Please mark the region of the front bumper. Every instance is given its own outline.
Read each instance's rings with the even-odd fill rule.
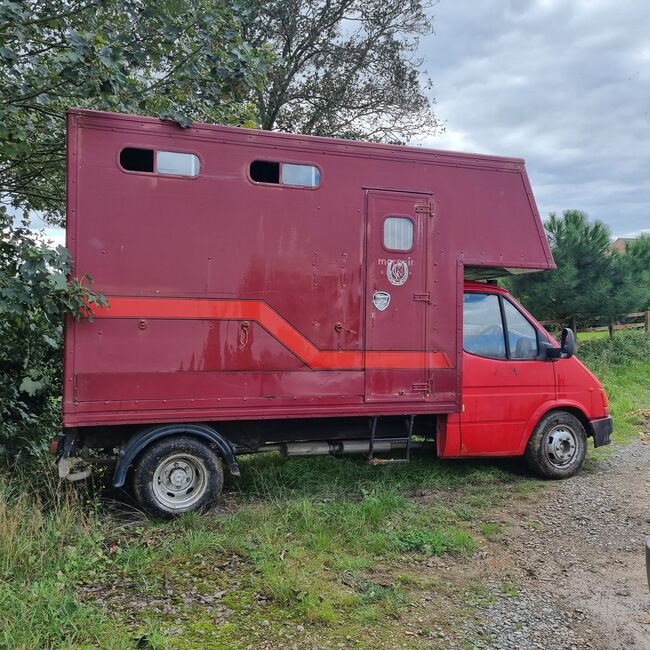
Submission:
[[[589,421],[590,433],[594,441],[594,447],[598,447],[610,444],[611,440],[611,436],[613,429],[613,424],[611,416],[608,417]]]

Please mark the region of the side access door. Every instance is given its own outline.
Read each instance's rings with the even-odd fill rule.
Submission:
[[[366,190],[366,220],[367,228],[366,251],[365,364],[365,401],[421,401],[429,399],[432,393],[431,363],[427,351],[427,324],[432,303],[429,290],[427,246],[432,207],[429,195],[373,190]]]
[[[463,410],[460,415],[461,431],[461,455],[500,455],[517,452],[520,448],[527,423],[541,405],[555,398],[555,376],[553,363],[539,358],[537,330],[518,307],[503,294],[465,291],[464,298]]]

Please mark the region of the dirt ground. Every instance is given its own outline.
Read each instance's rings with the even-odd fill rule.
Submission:
[[[489,590],[478,606],[479,618],[467,620],[447,637],[449,647],[507,649],[541,648],[615,650],[626,648],[650,649],[650,601],[644,561],[644,540],[650,533],[650,446],[637,441],[625,447],[615,447],[609,459],[593,462],[578,476],[570,480],[551,483],[526,500],[514,498],[496,513],[494,521],[503,527],[504,533],[490,543],[471,567],[455,566],[453,571],[474,572]]]

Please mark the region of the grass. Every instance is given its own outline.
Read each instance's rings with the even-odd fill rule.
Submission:
[[[64,494],[55,489],[49,490],[47,503],[38,495],[30,495],[16,484],[3,481],[0,485],[0,648],[71,648],[110,640],[110,648],[127,648],[132,646],[129,636],[124,630],[115,630],[113,621],[102,609],[85,607],[78,599],[72,586],[83,577],[97,570],[104,557],[102,523],[91,514],[80,509],[77,495]]]
[[[275,647],[390,647],[402,613],[417,605],[422,594],[433,593],[445,603],[449,587],[443,575],[422,570],[432,562],[465,561],[488,539],[498,539],[508,532],[490,514],[507,495],[524,500],[541,485],[525,475],[518,461],[454,462],[416,456],[411,464],[371,467],[358,459],[310,458],[286,460],[276,455],[244,458],[241,478],[229,481],[225,512],[219,516],[189,514],[171,523],[160,524],[114,512],[101,502],[101,494],[85,494],[81,486],[58,487],[48,467],[0,475],[0,648],[218,648]],[[640,410],[650,408],[650,339],[637,332],[617,334],[616,338],[581,342],[579,356],[603,379],[609,394],[617,441],[631,441],[641,425]],[[465,611],[486,597],[479,583]],[[517,598],[517,587],[504,581],[502,593]]]
[[[583,332],[577,332],[577,341],[584,341],[597,340],[607,338],[609,334],[608,330],[601,330],[603,331]]]
[[[278,456],[252,458],[243,463],[242,478],[231,484],[234,512],[223,517],[190,514],[166,525],[108,514],[94,496],[85,498],[79,488],[59,491],[55,484],[45,485],[42,498],[18,489],[25,476],[0,484],[0,567],[0,647],[129,648],[140,642],[141,647],[177,648],[182,633],[184,647],[245,648],[252,633],[281,645],[287,629],[302,625],[312,634],[344,642],[349,635],[363,643],[368,632],[392,634],[392,616],[410,603],[412,592],[423,589],[416,567],[431,556],[470,556],[478,542],[480,514],[498,499],[504,485],[528,480],[496,463],[444,463],[417,457],[411,468],[401,465],[372,468],[357,459],[283,459]],[[413,564],[414,577],[403,571]]]
[[[621,331],[614,337],[582,343],[579,347],[578,356],[602,381],[607,390],[610,406],[610,414],[614,417],[615,428],[613,440],[620,443],[626,443],[636,438],[644,420],[644,411],[650,410],[650,334],[640,331]]]

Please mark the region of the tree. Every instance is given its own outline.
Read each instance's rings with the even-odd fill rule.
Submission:
[[[245,38],[256,48],[267,48],[275,55],[270,64],[264,86],[255,93],[259,126],[263,128],[317,135],[390,141],[406,141],[419,133],[440,130],[441,124],[434,115],[426,92],[431,86],[430,80],[422,77],[422,62],[415,54],[419,36],[430,33],[431,23],[426,12],[435,3],[425,0],[288,0],[284,2],[251,2],[252,10],[245,23]]]
[[[83,107],[171,117],[186,125],[190,118],[215,122],[254,125],[254,107],[247,99],[262,82],[265,58],[242,39],[242,22],[249,12],[243,1],[175,0],[13,0],[0,4],[0,201],[25,210],[41,210],[49,221],[62,223],[64,207],[65,110],[70,107]]]
[[[610,233],[606,225],[598,221],[590,223],[586,214],[577,210],[565,210],[561,219],[553,212],[545,223],[545,227],[553,255],[558,268],[555,272],[520,275],[509,280],[510,289],[540,318],[568,323],[575,331],[578,320],[592,322],[600,317],[607,322],[638,307],[639,295],[635,288],[636,279],[629,261],[622,256],[610,250]]]
[[[88,278],[74,279],[69,283],[66,276],[70,273],[70,255],[62,246],[53,248],[34,235],[25,224],[16,228],[4,208],[0,205],[0,458],[14,458],[20,450],[36,449],[58,424],[61,386],[61,359],[63,318],[66,313],[81,317],[87,314],[88,304],[105,304],[104,298],[88,289]]]
[[[633,278],[632,283],[638,293],[638,306],[634,308],[645,310],[650,309],[650,235],[642,235],[637,238],[627,243],[625,253],[621,258],[624,263],[628,266],[628,273]]]

